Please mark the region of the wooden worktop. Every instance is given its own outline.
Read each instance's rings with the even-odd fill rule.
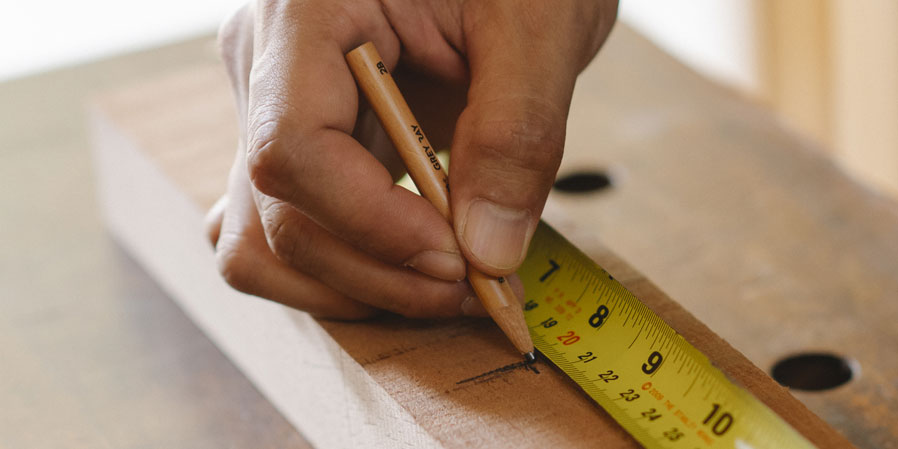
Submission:
[[[813,393],[793,392],[803,403],[860,448],[889,447],[898,437],[898,356],[897,304],[892,298],[898,294],[898,207],[846,177],[808,143],[785,129],[763,109],[694,74],[624,27],[617,28],[600,56],[579,80],[570,116],[566,154],[560,175],[594,168],[610,174],[613,187],[587,196],[554,192],[550,198],[550,219],[588,254],[611,263],[622,258],[764,371],[786,356],[807,352],[831,352],[857,366],[854,379],[841,387]],[[110,142],[142,149],[170,184],[159,185],[184,192],[191,215],[210,205],[221,192],[235,139],[233,116],[223,73],[216,67],[201,67],[107,96],[100,105],[99,133],[119,132]],[[425,421],[440,411],[471,407],[492,417],[509,411],[477,406],[478,397],[461,392],[431,398],[433,403],[421,403],[431,385],[416,357],[396,342],[380,352],[346,343],[367,338],[386,343],[392,332],[435,336],[418,322],[358,324],[319,323],[363,371],[402,407],[396,412],[443,445],[453,446],[452,428]],[[283,411],[291,407],[273,394],[279,381],[258,366],[269,363],[228,338],[226,328],[204,313],[204,306],[186,305],[187,310]],[[180,285],[151,260],[161,241],[145,251],[136,237],[124,234],[123,196],[109,201],[114,232],[175,296],[204,293]],[[453,333],[476,340],[483,324],[443,324],[438,337]],[[634,273],[629,286],[649,296],[662,294]],[[390,391],[389,384],[395,380],[420,384],[415,391]],[[289,313],[295,328],[307,328],[311,322],[300,314]],[[533,380],[508,378],[509,385],[523,385]],[[751,373],[741,381],[769,382]],[[208,163],[183,167],[198,157]],[[166,108],[177,98],[178,109]],[[476,360],[461,368],[479,366]]]

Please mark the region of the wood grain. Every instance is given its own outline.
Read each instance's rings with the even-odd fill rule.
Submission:
[[[898,406],[895,320],[898,310],[891,298],[898,290],[898,213],[894,204],[860,188],[762,111],[688,71],[623,27],[617,28],[599,59],[581,77],[572,107],[563,173],[586,168],[606,168],[615,184],[610,192],[584,197],[553,193],[547,210],[551,223],[581,247],[728,374],[742,383],[820,447],[849,447],[849,443],[757,368],[792,353],[818,348],[858,360],[864,373],[846,386],[822,393],[800,394],[802,400],[860,447],[890,447],[898,436],[894,417]],[[112,94],[103,100],[97,114],[100,160],[108,167],[100,172],[111,228],[210,335],[313,444],[323,447],[356,443],[382,447],[441,447],[494,446],[632,447],[636,444],[555,369],[541,364],[536,372],[508,367],[518,360],[496,344],[498,330],[488,321],[421,322],[393,318],[363,323],[316,322],[303,314],[237,294],[223,286],[211,266],[211,251],[199,244],[202,212],[221,193],[236,135],[224,76],[218,68],[203,68]],[[686,306],[681,307],[613,254],[621,254]],[[160,213],[172,226],[166,233],[144,222]],[[702,324],[706,323],[748,355],[748,360]],[[348,435],[331,435],[338,429],[349,429]]]

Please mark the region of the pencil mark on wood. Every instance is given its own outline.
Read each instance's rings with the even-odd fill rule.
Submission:
[[[456,385],[459,385],[471,382],[478,383],[485,382],[493,379],[499,377],[499,375],[519,369],[529,370],[536,374],[540,374],[540,372],[532,362],[523,361],[514,363],[486,372],[473,377],[456,382]]]

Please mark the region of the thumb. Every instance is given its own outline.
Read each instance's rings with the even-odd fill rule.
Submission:
[[[583,60],[550,37],[522,33],[520,23],[504,26],[477,27],[484,31],[470,36],[467,47],[471,74],[468,104],[459,118],[453,143],[450,179],[453,220],[458,241],[469,262],[483,272],[497,276],[512,273],[522,263],[562,157],[567,116],[575,80]]]

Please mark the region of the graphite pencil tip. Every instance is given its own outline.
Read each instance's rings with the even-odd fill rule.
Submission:
[[[527,352],[524,356],[526,363],[528,364],[532,363],[536,361],[536,357],[534,352]]]

